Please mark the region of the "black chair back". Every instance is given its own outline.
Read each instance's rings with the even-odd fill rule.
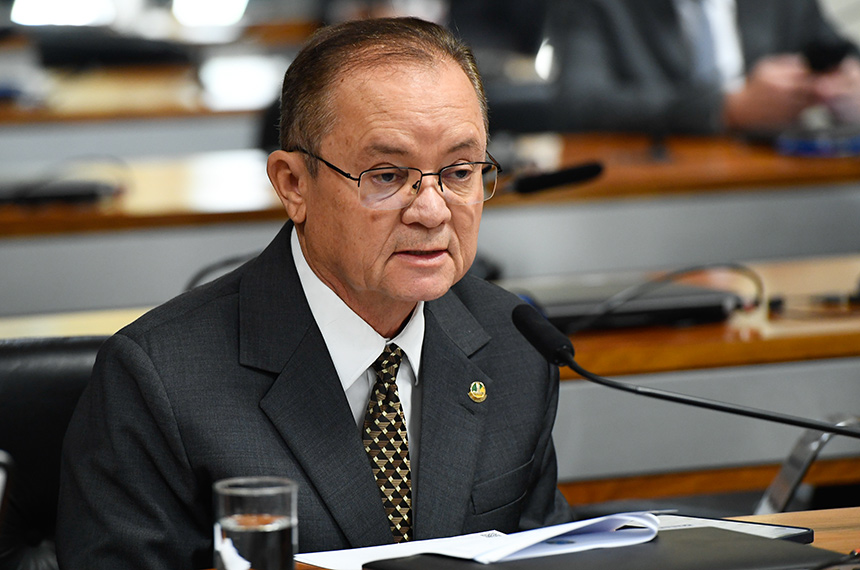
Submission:
[[[0,447],[11,455],[13,465],[9,476],[7,502],[0,525],[0,570],[46,570],[58,567],[53,542],[59,487],[60,456],[63,438],[75,406],[89,379],[97,351],[106,337],[85,337],[0,340]]]
[[[11,457],[4,451],[0,449],[0,520],[2,522],[6,503],[8,478],[12,463]]]

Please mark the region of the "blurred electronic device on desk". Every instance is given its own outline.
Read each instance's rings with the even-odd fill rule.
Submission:
[[[551,323],[567,334],[589,329],[606,329],[665,325],[682,326],[724,321],[743,304],[739,296],[732,292],[693,285],[672,282],[662,283],[619,304],[614,304],[611,310],[604,310],[606,301],[648,281],[645,274],[626,273],[621,275],[554,275],[501,279],[495,283],[518,295],[538,308]]]
[[[91,179],[65,178],[33,178],[5,179],[0,178],[0,206],[8,204],[25,205],[37,205],[57,203],[70,204],[89,204],[118,194],[121,190],[121,184]]]
[[[148,38],[121,33],[109,27],[95,26],[55,26],[35,26],[27,31],[39,50],[42,64],[48,67],[64,67],[83,68],[101,65],[180,64],[191,65],[193,54],[187,45],[174,41]]]

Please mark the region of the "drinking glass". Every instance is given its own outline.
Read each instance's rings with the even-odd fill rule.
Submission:
[[[214,485],[216,520],[215,525],[215,546],[214,553],[215,565],[218,570],[294,570],[293,556],[297,546],[296,483],[289,479],[278,477],[240,477],[217,481]]]

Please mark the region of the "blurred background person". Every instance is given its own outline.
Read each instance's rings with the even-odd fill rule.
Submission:
[[[729,130],[775,132],[797,124],[803,113],[812,106],[826,110],[826,120],[833,124],[856,124],[860,119],[860,61],[856,47],[839,35],[822,13],[817,0],[552,0],[547,7],[543,39],[537,60],[543,64],[546,83],[517,90],[493,89],[489,93],[495,130],[528,131],[562,131],[607,130],[618,131],[714,133]]]

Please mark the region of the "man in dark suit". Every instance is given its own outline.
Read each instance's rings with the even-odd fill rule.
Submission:
[[[811,48],[846,45],[822,14],[816,0],[582,0],[575,2],[556,0],[549,4],[545,32],[544,61],[552,60],[551,81],[546,85],[490,94],[494,129],[570,131],[593,130],[714,133],[727,130],[777,131],[795,123],[804,110],[819,103],[827,107],[837,122],[860,123],[860,63],[854,50],[841,64],[825,71],[814,71],[801,53]],[[697,69],[697,48],[706,32],[712,34],[716,73],[700,73]],[[691,14],[702,6],[710,28],[697,29]]]
[[[57,537],[60,565],[68,570],[108,568],[190,569],[212,566],[213,530],[212,483],[231,476],[278,475],[297,480],[300,552],[355,547],[494,529],[506,532],[565,521],[569,510],[556,485],[556,461],[551,434],[558,398],[557,372],[512,327],[510,314],[519,299],[466,273],[474,258],[483,201],[492,197],[498,166],[487,152],[487,113],[481,81],[469,51],[439,26],[412,19],[353,21],[321,30],[294,60],[284,79],[280,149],[269,155],[268,174],[291,220],[260,256],[228,275],[158,307],[110,339],[100,353],[91,382],[73,418],[65,443]],[[395,508],[372,468],[368,404],[378,400],[392,406],[400,466],[407,466]],[[396,344],[392,354],[403,355],[387,397],[380,396],[374,362]]]

